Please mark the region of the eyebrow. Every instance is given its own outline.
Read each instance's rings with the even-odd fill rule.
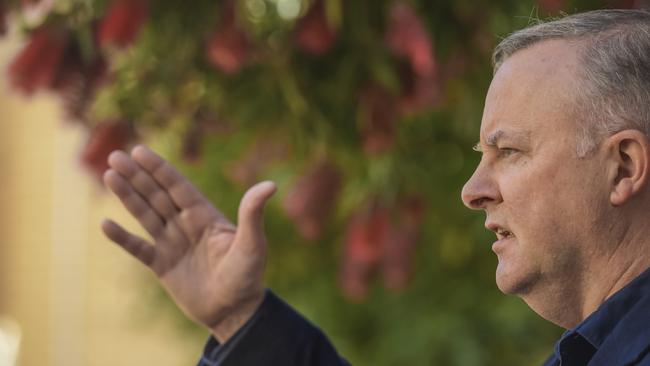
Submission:
[[[486,137],[485,141],[485,145],[490,147],[497,146],[500,139],[506,138],[510,138],[521,139],[529,142],[530,136],[530,132],[519,132],[513,131],[507,132],[500,129],[493,132]],[[481,144],[479,140],[472,148],[475,151],[482,152]]]

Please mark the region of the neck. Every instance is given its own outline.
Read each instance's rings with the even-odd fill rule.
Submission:
[[[599,253],[586,254],[582,270],[579,278],[568,278],[549,280],[545,290],[539,291],[533,290],[521,297],[538,314],[553,323],[566,329],[574,328],[584,320],[609,298],[633,280],[650,267],[650,256],[646,251],[650,246],[648,242],[648,233],[639,230],[632,236],[630,230],[626,230],[623,236],[612,242],[619,244]]]
[[[636,235],[621,243],[611,255],[606,257],[594,266],[594,270],[590,277],[592,279],[587,283],[585,283],[585,294],[581,308],[580,317],[574,321],[574,326],[586,319],[590,314],[597,310],[599,306],[650,267],[650,256],[646,253],[649,246],[645,244],[647,236],[643,235]]]

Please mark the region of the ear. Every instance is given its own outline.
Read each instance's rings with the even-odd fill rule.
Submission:
[[[617,206],[623,205],[633,196],[643,189],[647,182],[650,165],[650,145],[645,134],[637,130],[624,130],[609,137],[607,140],[609,160],[612,164],[612,183],[610,197],[610,201],[612,205]]]

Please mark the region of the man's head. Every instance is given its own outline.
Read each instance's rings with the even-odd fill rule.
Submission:
[[[612,264],[612,273],[629,264],[628,233],[638,231],[638,212],[647,198],[647,184],[650,167],[650,149],[646,129],[650,127],[650,12],[601,11],[581,14],[521,30],[505,39],[494,52],[495,76],[488,92],[481,127],[479,147],[483,154],[480,164],[463,189],[463,201],[470,208],[483,210],[487,213],[486,227],[496,232],[499,239],[492,247],[499,259],[496,278],[498,287],[504,292],[519,295],[536,311],[551,321],[567,327],[584,317],[584,312],[608,295],[594,290],[591,285],[610,291],[615,285],[602,274],[603,265]],[[573,315],[558,303],[572,307]]]
[[[599,138],[626,129],[637,129],[650,136],[650,58],[650,11],[638,10],[602,10],[577,14],[546,23],[542,23],[517,31],[500,42],[493,52],[493,63],[495,73],[505,61],[517,52],[547,40],[555,39],[569,42],[575,48],[581,63],[578,76],[581,85],[574,92],[575,106],[580,116],[581,129],[577,149],[579,155],[585,155],[595,148]]]

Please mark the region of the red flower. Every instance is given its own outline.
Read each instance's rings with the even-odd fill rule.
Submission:
[[[295,32],[295,38],[297,46],[306,52],[316,55],[322,55],[326,53],[330,50],[336,39],[336,31],[328,21],[325,9],[325,5],[323,0],[315,0],[315,2],[303,17],[297,21]]]
[[[119,47],[124,47],[132,43],[138,34],[141,28],[148,16],[148,5],[146,0],[113,0],[109,6],[99,26],[98,43],[101,47],[112,45]]]
[[[414,252],[419,239],[420,232],[420,228],[424,214],[424,203],[419,197],[411,197],[400,202],[395,210],[394,221],[390,228],[390,233],[386,235],[383,244],[382,269],[384,282],[389,289],[396,290],[401,290],[406,286],[410,278],[412,272]]]
[[[360,131],[362,139],[363,148],[366,153],[371,155],[384,152],[391,148],[394,143],[395,137],[395,125],[397,121],[397,106],[395,98],[383,87],[376,85],[367,86],[361,93],[360,98],[361,119]]]
[[[8,72],[11,85],[15,88],[31,95],[36,89],[46,87],[52,87],[55,83],[64,54],[69,44],[69,34],[64,30],[49,26],[44,26],[34,31],[31,36],[27,44],[14,59],[9,66]]]
[[[402,1],[397,1],[390,10],[389,21],[386,39],[389,47],[396,55],[404,57],[408,59],[415,73],[419,76],[432,75],[435,71],[436,65],[432,48],[432,42],[424,24],[411,7]]]
[[[411,67],[406,67],[401,70],[400,77],[402,84],[401,94],[399,100],[399,109],[401,113],[406,115],[419,112],[425,109],[439,105],[443,99],[443,95],[442,91],[444,82],[438,74],[422,75],[417,75]]]
[[[336,201],[341,188],[341,174],[331,163],[324,161],[317,164],[293,186],[288,194],[284,199],[283,206],[288,216],[296,222],[299,232],[306,238],[312,240],[319,238],[328,219],[335,207]]]
[[[385,239],[390,232],[390,216],[388,210],[384,207],[375,204],[364,208],[352,216],[348,224],[344,244],[344,254],[339,276],[340,284],[344,294],[353,301],[362,301],[366,296],[369,288],[369,284],[378,263],[381,258]]]
[[[75,42],[70,42],[65,53],[52,88],[59,93],[63,103],[64,108],[69,118],[80,120],[85,120],[87,110],[95,95],[95,91],[106,81],[107,69],[107,65],[104,59],[101,55],[97,55],[89,61],[82,56],[80,46]]]
[[[85,146],[82,149],[80,158],[83,165],[97,178],[101,180],[102,175],[108,168],[107,158],[112,151],[125,148],[132,139],[131,129],[125,121],[112,121],[98,125],[91,131]]]
[[[61,95],[64,107],[69,117],[81,120],[85,120],[88,109],[95,97],[97,90],[107,81],[107,64],[103,58],[97,58],[89,64],[84,66],[76,76],[71,75],[71,82],[64,88],[59,91]]]
[[[352,300],[357,301],[363,300],[367,294],[371,281],[380,263],[383,276],[384,283],[390,290],[401,290],[407,285],[412,273],[414,251],[418,242],[424,211],[424,204],[421,198],[417,197],[403,199],[394,207],[390,208],[374,202],[355,213],[349,221],[346,233],[344,247],[344,254],[340,271],[340,284],[345,295]]]
[[[251,43],[247,34],[237,22],[236,6],[232,0],[224,2],[219,25],[217,29],[210,38],[207,45],[207,55],[210,62],[227,74],[235,74],[249,61],[251,54]]]
[[[432,46],[432,42],[424,24],[411,7],[403,2],[396,2],[390,10],[389,21],[386,37],[386,41],[392,52],[408,61],[408,65],[401,70],[402,88],[402,95],[400,99],[400,110],[404,113],[412,113],[440,103],[442,83],[439,77],[439,72]]]

